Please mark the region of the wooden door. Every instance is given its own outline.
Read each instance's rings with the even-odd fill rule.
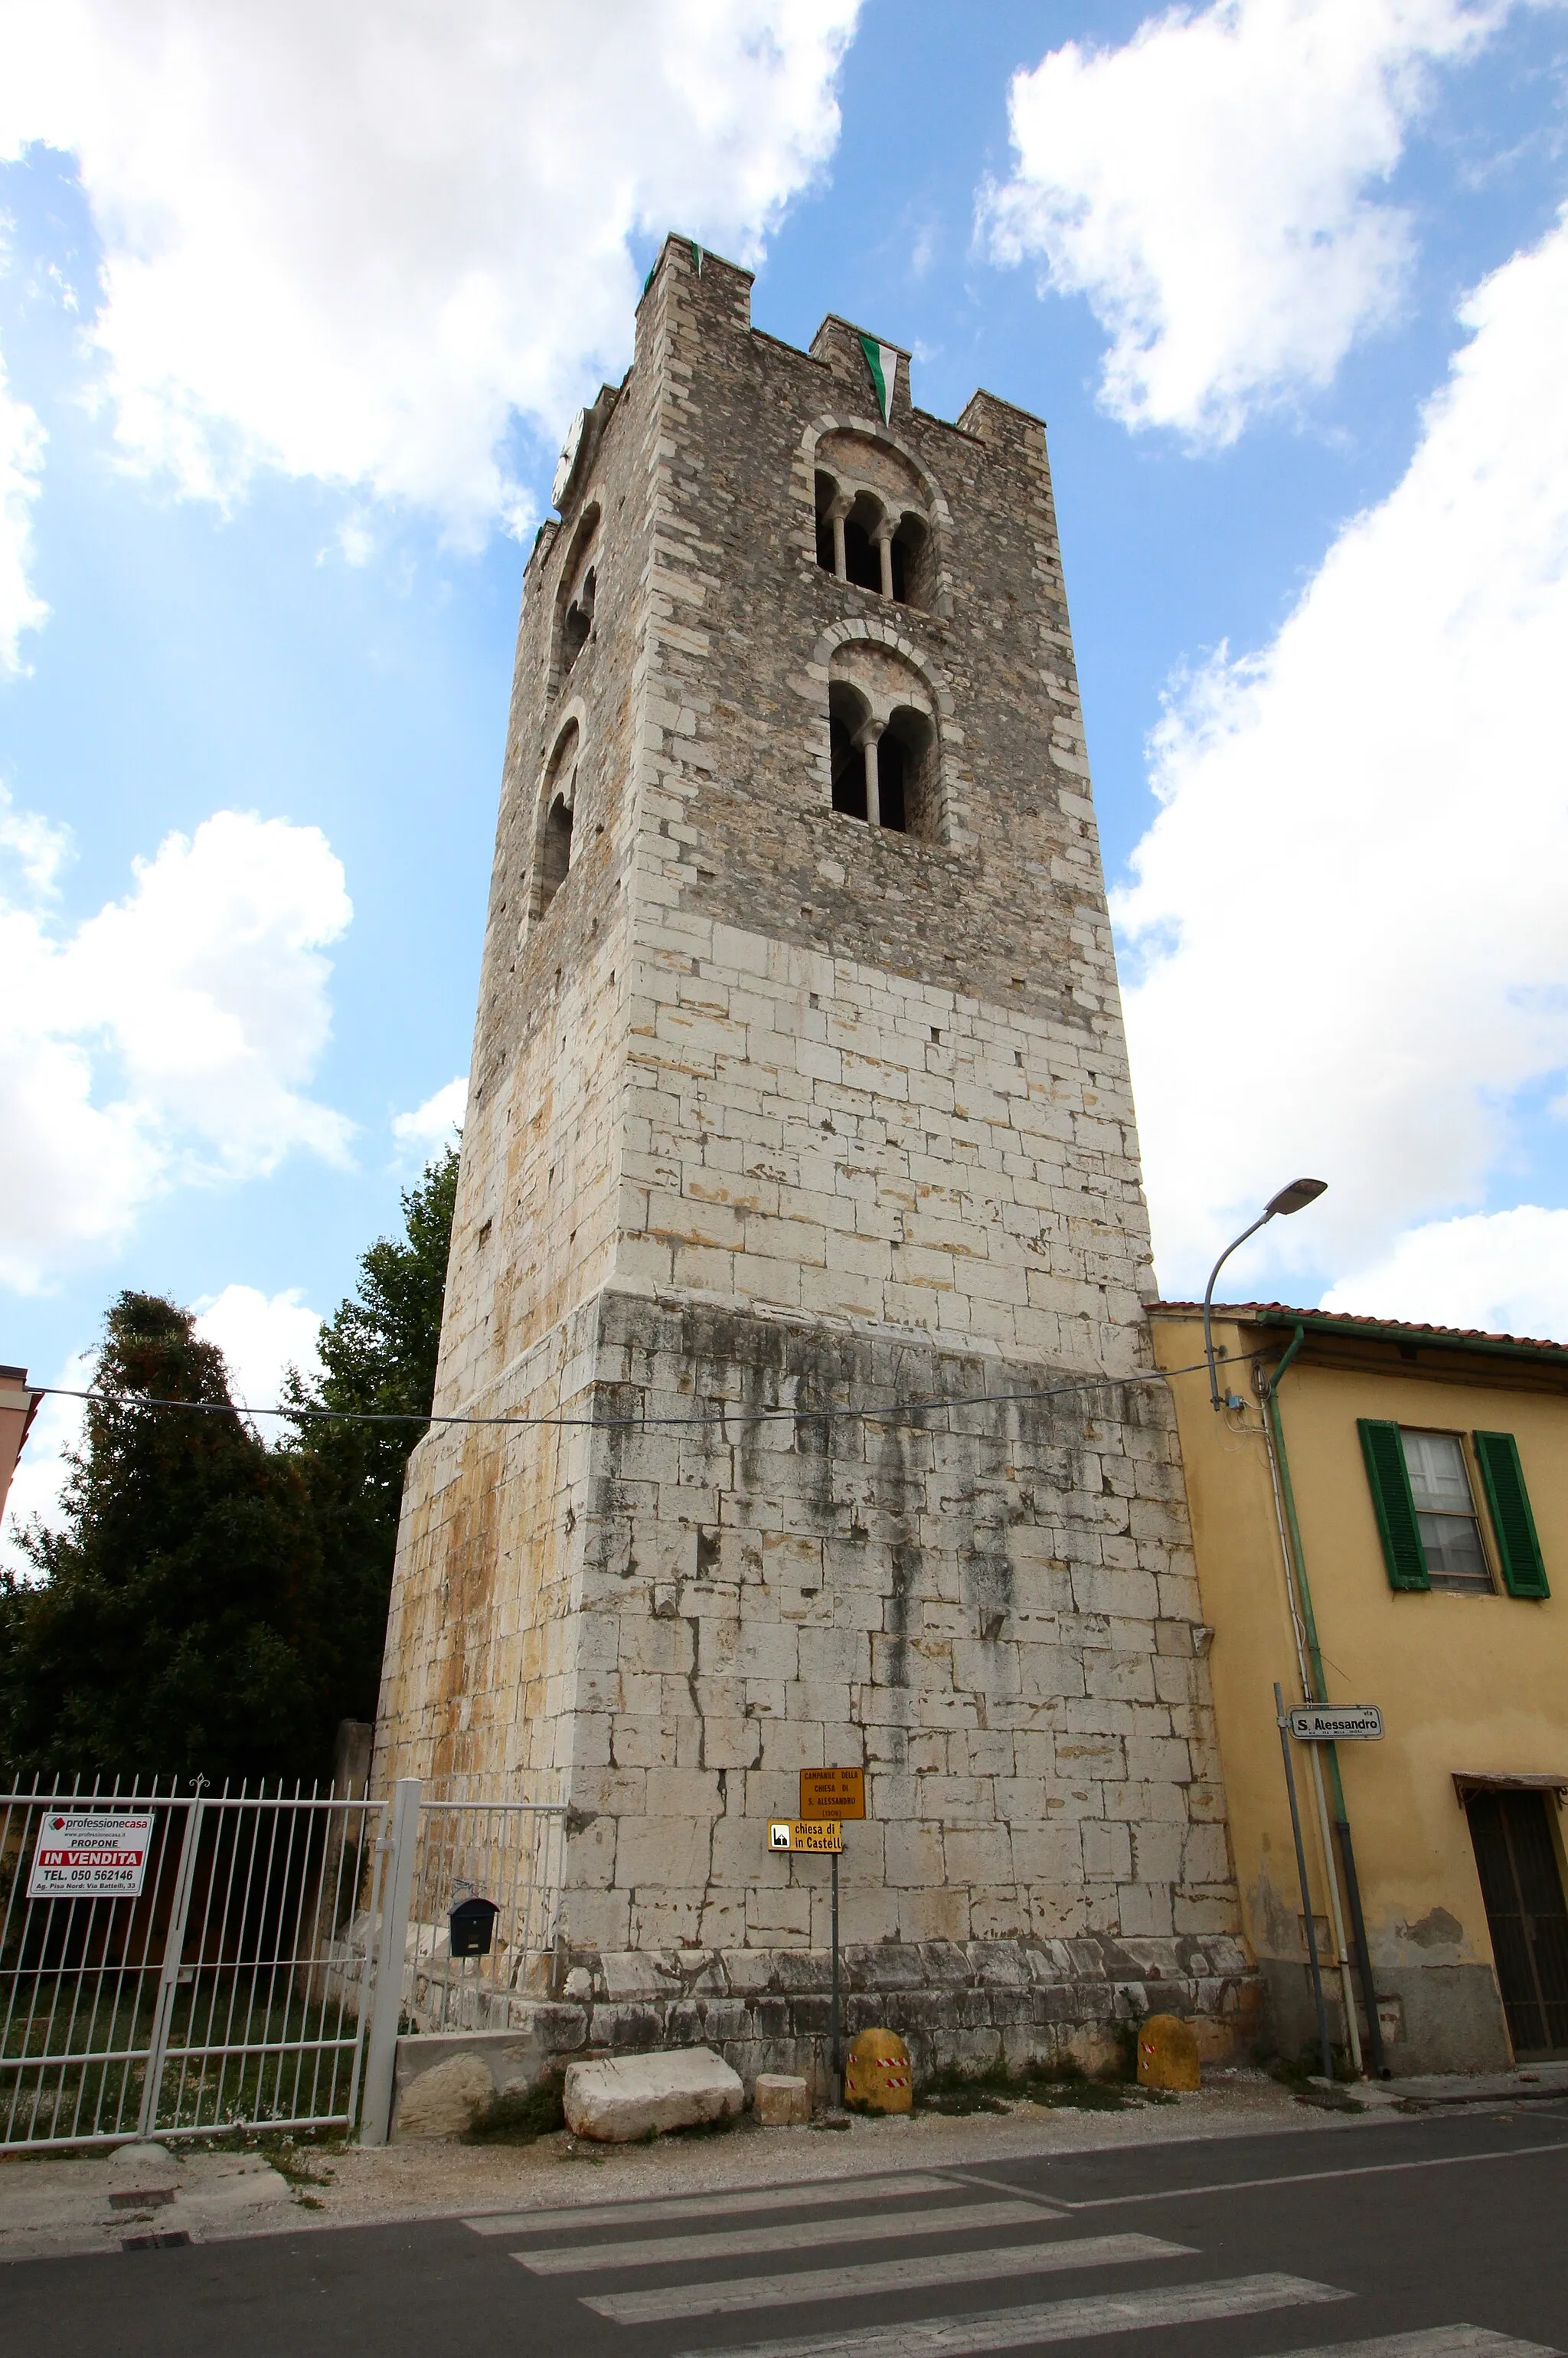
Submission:
[[[1538,1790],[1472,1791],[1466,1808],[1491,1937],[1500,1993],[1517,2058],[1568,2052],[1568,1919],[1546,1795]]]

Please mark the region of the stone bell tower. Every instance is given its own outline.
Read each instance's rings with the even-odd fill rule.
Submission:
[[[434,1428],[410,1462],[377,1734],[380,1774],[470,1771],[569,1806],[557,1915],[561,1986],[598,2001],[592,2037],[616,2037],[616,1996],[669,2006],[752,2062],[812,2031],[810,1951],[825,1942],[826,1861],[768,1855],[766,1819],[793,1812],[801,1765],[864,1763],[871,1815],[848,1832],[842,1885],[853,1988],[921,1993],[911,2024],[935,2041],[1053,2043],[1144,1974],[1200,2013],[1236,2003],[1235,1908],[1173,1418],[1151,1369],[1147,1223],[1043,426],[984,392],[951,425],[912,407],[907,355],[830,317],[805,353],[752,328],[749,273],[672,238],[641,300],[633,367],[578,421],[525,579],[436,1408],[484,1422]]]

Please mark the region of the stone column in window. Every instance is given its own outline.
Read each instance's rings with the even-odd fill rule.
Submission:
[[[848,579],[845,533],[845,522],[852,503],[852,494],[841,492],[834,496],[825,514],[832,530],[835,576],[841,581]]]
[[[879,554],[881,575],[881,594],[891,601],[893,596],[893,583],[892,545],[896,526],[893,520],[884,517],[872,530],[871,537]]]
[[[867,821],[873,827],[880,825],[880,796],[877,750],[885,724],[883,720],[873,718],[864,723],[855,741],[862,752],[865,768]]]

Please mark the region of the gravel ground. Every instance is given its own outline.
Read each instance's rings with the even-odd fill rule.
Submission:
[[[1217,2072],[1202,2091],[1157,2106],[1134,2100],[1122,2111],[1094,2113],[1010,2102],[1007,2114],[850,2119],[848,2129],[758,2128],[748,2115],[730,2135],[665,2138],[653,2146],[607,2147],[586,2144],[563,2132],[515,2148],[433,2142],[324,2153],[316,2164],[323,2180],[308,2190],[320,2207],[308,2215],[320,2226],[626,2200],[762,2184],[838,2179],[898,2168],[936,2167],[1293,2129],[1308,2133],[1353,2125],[1358,2116],[1303,2104],[1260,2072]]]
[[[181,2230],[196,2242],[329,2227],[682,2194],[737,2187],[848,2178],[900,2168],[938,2167],[1293,2130],[1311,2135],[1380,2115],[1323,2110],[1303,2103],[1259,2071],[1215,2071],[1202,2092],[1155,2105],[1133,2099],[1125,2109],[1099,2114],[1009,2100],[1006,2113],[851,2119],[846,2130],[759,2128],[748,2115],[731,2133],[620,2147],[589,2145],[562,2132],[517,2147],[430,2140],[375,2149],[324,2145],[287,2150],[283,2175],[257,2151],[237,2156],[174,2146],[176,2191],[146,2217],[109,2205],[114,2164],[102,2153],[0,2158],[0,2260],[114,2250],[128,2234]]]

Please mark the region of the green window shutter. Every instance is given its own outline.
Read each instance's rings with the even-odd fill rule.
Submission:
[[[1515,1438],[1508,1433],[1476,1433],[1473,1435],[1507,1589],[1515,1597],[1546,1599],[1550,1592]]]
[[[1357,1421],[1390,1585],[1397,1590],[1426,1591],[1431,1584],[1415,1511],[1400,1428],[1396,1422],[1364,1419]]]

